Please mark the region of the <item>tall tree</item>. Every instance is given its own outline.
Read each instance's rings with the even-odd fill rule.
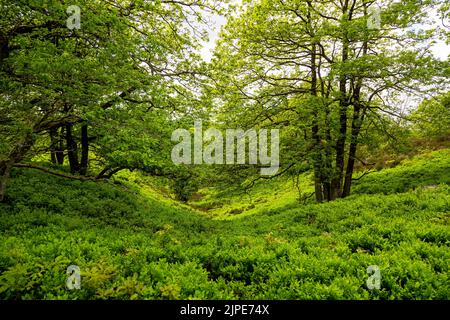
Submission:
[[[129,165],[137,166],[136,161],[117,161],[111,156],[120,146],[114,145],[123,132],[129,132],[130,126],[140,126],[142,132],[155,135],[168,127],[163,125],[173,114],[191,108],[196,93],[190,90],[201,68],[195,49],[199,42],[197,36],[203,32],[198,27],[202,22],[202,12],[216,10],[212,1],[148,1],[144,0],[128,1],[110,1],[84,0],[76,2],[80,9],[80,28],[69,27],[67,21],[75,11],[67,11],[71,4],[64,1],[1,1],[2,16],[0,20],[0,114],[8,115],[2,122],[0,165],[0,201],[4,198],[6,184],[13,166],[39,153],[46,152],[53,153],[55,158],[60,155],[59,163],[67,156],[72,174],[87,175],[90,165],[89,154],[94,152],[99,156],[95,158],[104,166],[101,170],[108,176]],[[148,151],[148,136],[135,134],[142,156]],[[144,120],[159,119],[160,127],[150,126],[157,131],[147,132],[148,126]],[[112,129],[112,123],[121,125]],[[153,114],[145,116],[145,111]]]
[[[430,44],[440,34],[428,20],[427,12],[438,8],[442,1],[387,1],[348,0],[334,1],[292,0],[244,1],[237,18],[232,16],[223,32],[214,62],[217,98],[222,100],[223,110],[233,115],[227,121],[247,126],[283,126],[286,130],[286,142],[289,146],[282,155],[284,166],[296,171],[294,164],[309,163],[314,172],[315,192],[317,202],[332,200],[350,195],[353,174],[362,129],[372,130],[374,119],[382,119],[383,112],[397,117],[396,100],[406,94],[423,94],[425,87],[429,93],[442,89],[446,82],[445,68],[449,63],[436,60],[431,53]],[[433,88],[426,88],[428,84],[433,84]]]

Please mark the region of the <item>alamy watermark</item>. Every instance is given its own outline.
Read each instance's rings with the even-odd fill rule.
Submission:
[[[66,287],[70,290],[72,290],[77,289],[77,290],[81,289],[81,277],[80,268],[75,265],[71,265],[67,268],[66,273],[68,277],[66,281]]]
[[[381,10],[379,7],[375,7],[371,9],[370,10],[369,15],[367,21],[367,28],[371,30],[377,30],[381,29]]]
[[[193,142],[191,132],[185,129],[177,129],[172,134],[172,142],[179,142],[172,150],[171,156],[172,160],[175,164],[244,164],[261,165],[260,174],[268,176],[273,175],[277,173],[279,169],[279,129],[260,129],[259,133],[254,129],[250,129],[246,131],[239,129],[227,129],[225,135],[225,140],[220,130],[213,128],[209,128],[203,133],[202,121],[195,121],[194,126],[194,135]],[[269,142],[269,132],[270,134],[270,155],[268,146]],[[209,142],[205,147],[204,142]]]
[[[81,8],[75,5],[72,5],[67,8],[66,13],[72,15],[70,16],[69,16],[66,22],[67,27],[71,30],[76,29],[80,29],[81,27]]]
[[[368,289],[371,290],[375,289],[379,290],[381,287],[381,274],[379,266],[375,265],[372,265],[367,268],[367,272],[369,275],[369,277],[366,282],[367,286]]]

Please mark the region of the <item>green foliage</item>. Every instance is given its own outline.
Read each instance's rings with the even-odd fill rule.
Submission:
[[[424,168],[424,163],[448,171],[448,150],[400,167],[373,174],[371,184],[379,193],[372,195],[357,195],[326,204],[289,205],[272,210],[263,210],[253,215],[227,221],[207,219],[196,213],[141,196],[140,187],[131,181],[119,187],[111,184],[71,181],[31,171],[15,170],[5,203],[0,205],[0,298],[5,299],[449,299],[450,219],[450,187],[444,183],[434,188],[419,187],[406,193],[383,195],[391,180],[395,182],[407,167],[419,174]],[[72,263],[81,268],[81,290],[67,291],[65,270]],[[366,286],[368,265],[378,265],[381,270],[381,290],[369,290]],[[385,189],[376,189],[379,182]],[[265,187],[260,185],[260,197]],[[407,178],[417,180],[411,173]],[[266,190],[275,188],[269,184]]]
[[[403,123],[401,105],[406,95],[414,91],[422,92],[425,85],[429,94],[436,94],[446,89],[444,84],[448,82],[448,61],[437,61],[427,45],[443,32],[431,25],[426,11],[444,9],[443,1],[400,1],[386,0],[381,3],[366,1],[292,1],[261,0],[257,1],[245,1],[229,19],[221,34],[212,65],[212,72],[216,85],[211,93],[219,102],[214,106],[220,120],[229,126],[282,128],[281,169],[294,164],[296,169],[306,163],[313,168],[318,184],[327,189],[341,186],[345,169],[352,173],[353,165],[349,165],[360,152],[393,149],[402,149],[408,133]],[[447,112],[432,126],[444,133],[449,129]],[[380,26],[372,29],[368,23],[373,10],[380,10]],[[323,198],[333,200],[335,191],[331,194],[323,191]],[[237,182],[241,180],[238,174],[230,173]],[[349,188],[340,192],[345,196],[350,193]],[[322,193],[317,186],[316,197]],[[439,113],[429,111],[430,116]],[[254,173],[249,171],[247,177]],[[346,181],[348,187],[351,181]]]
[[[390,194],[391,193],[402,193],[420,187],[426,187],[433,188],[442,183],[450,184],[450,149],[442,150],[419,156],[411,160],[404,160],[400,166],[393,168],[383,170],[375,173],[371,173],[355,184],[354,189],[354,193],[358,194],[363,193],[373,194],[378,193]]]
[[[14,1],[0,0],[2,15],[0,22],[0,150],[0,168],[3,185],[8,178],[7,173],[3,178],[7,160],[13,164],[54,151],[56,143],[60,143],[60,153],[84,157],[83,171],[78,168],[78,159],[70,159],[71,172],[86,175],[85,168],[89,166],[91,175],[102,172],[104,176],[123,168],[134,169],[151,172],[171,164],[169,147],[174,115],[179,116],[199,105],[194,92],[200,85],[202,79],[197,75],[204,69],[196,51],[205,31],[201,13],[216,11],[216,4],[206,1],[187,3],[152,1],[119,1],[112,3],[95,0],[81,0],[76,3],[81,13],[79,30],[68,28],[67,24],[69,4],[59,1]],[[80,123],[86,132],[84,142]],[[82,151],[81,144],[85,150],[89,147],[90,152]],[[73,137],[67,137],[69,129]]]
[[[412,113],[411,118],[415,124],[413,127],[419,137],[423,137],[429,139],[443,139],[448,140],[450,137],[450,92],[433,99],[423,101],[416,110]]]
[[[313,204],[310,195],[329,200],[350,194],[350,183],[342,185],[342,180],[352,181],[353,159],[386,156],[391,149],[407,150],[410,137],[444,140],[449,136],[448,94],[424,102],[410,117],[416,122],[411,128],[397,120],[402,92],[423,92],[424,85],[432,95],[444,89],[448,76],[448,61],[435,60],[429,44],[447,33],[432,25],[425,31],[415,26],[427,24],[425,11],[447,13],[449,7],[438,1],[383,1],[381,28],[368,28],[369,11],[378,4],[370,1],[341,1],[245,0],[238,15],[230,15],[210,65],[203,62],[197,53],[204,36],[207,13],[220,12],[221,0],[160,1],[119,1],[79,0],[81,29],[70,29],[66,24],[68,3],[61,1],[0,1],[2,16],[0,20],[0,299],[450,299],[450,219],[450,150],[444,150],[403,162],[401,166],[371,174],[356,183],[354,196],[323,204]],[[281,128],[282,171],[294,182],[283,176],[273,180],[255,180],[256,166],[175,166],[170,159],[171,133],[176,128],[191,129],[194,118],[217,128]],[[369,290],[366,285],[368,265],[381,267],[381,290]],[[66,289],[67,269],[72,264],[81,269],[81,290]],[[34,169],[71,172],[71,177],[87,181],[69,180],[24,168],[24,163],[44,165]],[[257,183],[253,189],[232,190]],[[43,162],[51,154],[53,166]],[[120,171],[114,181],[103,181]]]
[[[183,202],[187,202],[195,191],[197,191],[198,187],[197,182],[192,176],[193,175],[186,174],[184,175],[180,175],[175,178],[173,182],[173,189],[177,197],[177,199]]]

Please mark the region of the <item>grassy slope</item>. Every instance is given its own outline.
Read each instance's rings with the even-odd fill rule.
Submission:
[[[254,208],[225,220],[210,219],[199,213],[148,196],[150,191],[129,183],[128,190],[113,185],[70,181],[31,171],[16,171],[8,192],[6,204],[0,204],[0,299],[54,298],[69,299],[75,298],[164,299],[192,298],[219,299],[353,299],[364,298],[383,299],[450,298],[449,264],[450,258],[450,189],[449,150],[444,150],[368,176],[355,187],[355,196],[331,203],[300,205],[296,203],[294,193],[280,183],[278,187],[281,193],[275,196],[267,196],[276,186],[259,187]],[[76,263],[81,269],[81,290],[68,291],[65,287],[66,267]],[[369,265],[379,265],[382,277],[381,290],[368,290],[366,286],[367,275],[366,270]],[[238,205],[240,199],[226,199],[221,209],[226,213]]]
[[[274,180],[264,180],[246,193],[238,195],[222,194],[214,190],[208,189],[201,190],[199,198],[189,202],[191,206],[208,216],[217,219],[233,219],[268,211],[278,211],[286,207],[298,207],[300,197],[310,196],[314,190],[313,182],[311,173],[300,176],[299,184],[301,188],[298,191],[297,184],[294,180],[287,180],[281,177]],[[366,175],[361,179],[353,183],[352,194],[388,194],[408,192],[420,187],[431,187],[442,183],[450,185],[450,148],[438,151],[423,154],[410,160],[404,160],[399,167],[386,169]],[[312,203],[314,197],[308,197],[307,202]]]

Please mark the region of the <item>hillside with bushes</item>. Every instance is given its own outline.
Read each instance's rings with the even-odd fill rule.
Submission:
[[[450,300],[450,65],[449,0],[79,0],[72,2],[56,0],[0,0],[0,302],[6,305],[21,300],[198,300],[201,312],[219,300]],[[177,311],[174,301],[160,310]]]
[[[281,192],[288,182],[280,181],[254,191],[254,208],[230,215],[236,196],[221,199],[224,209],[212,217],[197,209],[181,204],[166,196],[164,201],[146,196],[149,187],[131,175],[122,179],[120,184],[72,181],[25,169],[15,170],[5,203],[0,206],[1,225],[0,258],[0,298],[5,299],[449,299],[450,221],[450,163],[449,150],[445,149],[409,160],[392,169],[385,169],[367,176],[358,183],[352,197],[324,204],[300,203],[291,194]],[[67,291],[65,269],[70,265],[78,265],[81,271],[81,290]],[[379,265],[381,272],[381,290],[368,290],[366,268],[371,265]],[[278,200],[271,197],[275,184],[280,188]]]

